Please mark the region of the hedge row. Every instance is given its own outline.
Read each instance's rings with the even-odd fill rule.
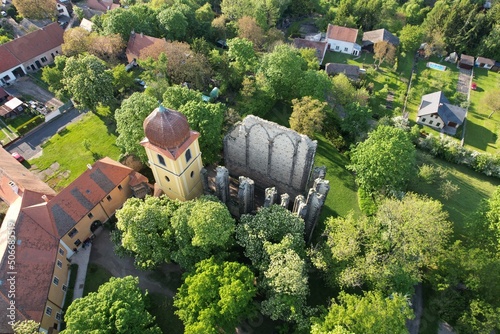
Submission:
[[[488,176],[500,178],[500,156],[486,153],[482,153],[463,147],[455,140],[446,136],[438,137],[430,135],[424,138],[418,138],[416,142],[418,147],[428,152],[434,156],[453,163],[464,165]]]
[[[17,127],[16,130],[20,135],[24,135],[25,134],[36,127],[38,125],[44,122],[45,119],[43,115],[38,115],[33,118]]]

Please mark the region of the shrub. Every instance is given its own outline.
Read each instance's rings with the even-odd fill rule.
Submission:
[[[358,194],[358,198],[359,206],[361,211],[368,216],[371,216],[375,214],[377,210],[377,206],[374,200],[371,195],[361,188],[359,188],[357,194]]]
[[[21,135],[25,134],[33,129],[38,125],[44,122],[44,116],[42,115],[38,115],[33,118],[17,127],[16,131]]]

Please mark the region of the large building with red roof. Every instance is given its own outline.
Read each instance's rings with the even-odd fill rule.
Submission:
[[[103,158],[92,165],[78,178],[58,194],[23,166],[1,147],[0,150],[0,198],[10,206],[0,228],[0,314],[3,318],[0,322],[0,333],[13,333],[10,322],[32,319],[41,324],[40,331],[47,333],[57,333],[62,319],[62,310],[68,282],[70,257],[92,237],[96,229],[110,218],[123,204],[129,197],[144,197],[151,189],[146,177],[123,165],[109,158]]]
[[[358,29],[350,28],[329,24],[326,35],[327,45],[328,50],[338,52],[355,55],[356,56],[361,53],[361,46],[356,43],[358,33]]]
[[[29,72],[35,71],[46,65],[53,63],[55,57],[62,53],[63,36],[64,30],[55,22],[26,35],[13,40],[4,44],[0,45],[0,86],[13,82],[17,78],[25,75]]]

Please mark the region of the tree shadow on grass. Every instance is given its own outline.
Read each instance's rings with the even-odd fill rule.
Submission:
[[[486,151],[489,145],[496,143],[496,136],[493,132],[479,124],[472,119],[468,119],[466,125],[465,144],[472,146],[480,150]]]

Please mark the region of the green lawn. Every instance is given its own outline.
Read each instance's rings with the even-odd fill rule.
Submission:
[[[444,199],[439,190],[437,185],[424,183],[415,178],[414,182],[410,185],[409,190],[420,194],[424,194],[443,203],[444,208],[449,214],[449,219],[454,225],[456,238],[460,239],[463,235],[465,231],[465,224],[468,217],[476,211],[481,201],[491,196],[496,187],[500,184],[500,180],[478,173],[467,167],[450,163],[439,159],[432,158],[428,158],[419,152],[418,156],[420,163],[432,164],[437,167],[441,167],[448,173],[447,180],[449,180],[460,188],[450,199]]]
[[[107,127],[115,126],[111,124],[105,124],[105,121],[92,113],[88,113],[78,122],[67,126],[66,129],[57,134],[42,145],[43,149],[43,153],[41,157],[30,160],[30,164],[38,170],[42,171],[48,168],[55,162],[59,163],[59,171],[49,176],[44,180],[52,187],[56,190],[61,190],[84,172],[87,164],[91,164],[103,157],[107,156],[116,160],[120,155],[120,150],[115,144],[116,138],[116,134]],[[90,141],[90,150],[85,149],[83,145],[84,140]]]
[[[430,57],[430,60],[419,60],[417,64],[417,71],[416,75],[413,79],[406,110],[409,114],[409,120],[415,122],[422,95],[438,91],[443,91],[448,100],[452,103],[460,104],[460,100],[457,96],[456,88],[458,81],[458,70],[455,65],[444,61],[440,62],[438,57]],[[440,63],[448,67],[445,71],[434,70],[426,67],[428,61]],[[426,132],[433,132],[433,130],[429,127],[424,127]],[[465,95],[461,97],[465,100]]]
[[[97,292],[99,287],[103,284],[109,281],[109,279],[114,276],[107,270],[103,267],[93,263],[89,263],[85,280],[85,284],[83,293],[83,297],[87,295],[91,292]]]
[[[499,153],[500,143],[498,136],[500,129],[500,113],[493,114],[491,118],[487,118],[491,112],[487,106],[483,99],[488,92],[495,91],[500,95],[500,74],[483,69],[475,68],[473,81],[478,85],[475,91],[471,90],[470,101],[471,103],[468,112],[465,139],[465,144],[471,148],[477,150],[485,151],[494,154]]]

